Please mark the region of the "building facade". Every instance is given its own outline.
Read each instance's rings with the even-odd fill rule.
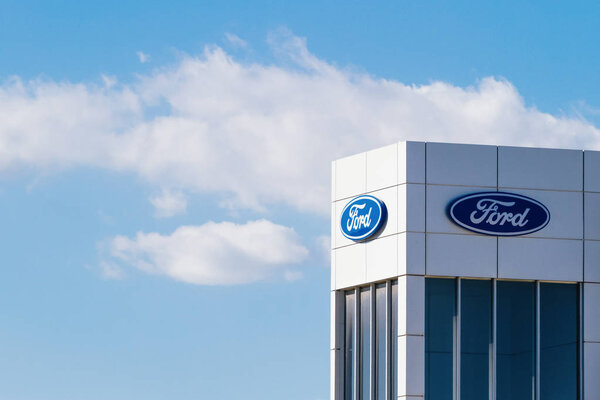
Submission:
[[[539,400],[600,399],[600,152],[513,147],[413,142],[402,142],[332,162],[331,400],[405,399],[410,400]]]

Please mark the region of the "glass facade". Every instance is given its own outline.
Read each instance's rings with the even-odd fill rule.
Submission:
[[[344,400],[388,400],[395,399],[397,395],[397,301],[397,281],[389,281],[378,285],[373,284],[368,286],[345,291],[344,352]]]
[[[360,332],[359,336],[360,340],[360,399],[368,399],[371,391],[371,308],[371,288],[360,288]]]
[[[548,400],[573,399],[577,398],[579,376],[578,372],[579,356],[578,339],[579,335],[577,310],[579,302],[579,294],[576,285],[569,285],[549,283],[540,283],[540,290],[540,348],[540,389],[541,399]]]
[[[535,327],[536,323],[535,306],[535,282],[497,282],[497,333],[498,337],[497,344],[497,399],[535,400],[535,366],[536,362],[535,353]]]
[[[492,328],[493,330],[492,282],[483,280],[462,280],[460,288],[460,388],[461,399],[468,400],[478,400],[490,398],[492,379],[491,374],[493,358]]]
[[[458,279],[426,278],[425,309],[425,400],[551,400],[582,399],[579,388],[580,376],[580,285],[574,284]]]
[[[356,364],[355,360],[356,336],[356,296],[355,291],[347,291],[345,297],[345,311],[344,362],[344,400],[353,400],[355,397],[355,386]]]
[[[425,347],[426,366],[425,383],[425,389],[432,400],[452,400],[454,396],[453,382],[454,378],[454,348],[456,340],[455,336],[456,312],[456,285],[453,279],[432,279],[427,281],[426,288],[426,297],[425,322],[426,326]]]

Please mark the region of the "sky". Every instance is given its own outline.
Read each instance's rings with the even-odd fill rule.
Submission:
[[[0,400],[240,399],[317,400],[329,397],[329,312],[330,162],[338,158],[406,139],[600,150],[599,11],[597,2],[333,1],[181,1],[168,3],[155,1],[0,1]]]

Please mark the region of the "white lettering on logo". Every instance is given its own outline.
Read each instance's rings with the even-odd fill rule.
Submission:
[[[361,204],[355,204],[350,207],[349,213],[349,217],[347,221],[347,229],[349,233],[354,230],[358,230],[362,228],[369,228],[371,224],[371,215],[372,207],[370,207],[368,213],[360,215],[358,216],[359,210],[365,209],[366,203]]]
[[[502,226],[506,223],[510,223],[516,227],[524,227],[528,221],[526,217],[531,208],[526,208],[523,212],[514,214],[506,211],[498,212],[499,206],[506,207],[511,207],[515,205],[515,201],[509,202],[504,202],[497,200],[485,198],[478,201],[477,206],[477,210],[472,212],[470,215],[471,222],[478,225],[484,221],[491,225],[498,225]]]

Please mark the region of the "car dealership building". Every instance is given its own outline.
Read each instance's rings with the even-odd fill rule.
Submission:
[[[382,399],[431,400],[600,400],[600,152],[513,147],[411,142],[402,142],[332,162],[331,400],[378,400]]]

